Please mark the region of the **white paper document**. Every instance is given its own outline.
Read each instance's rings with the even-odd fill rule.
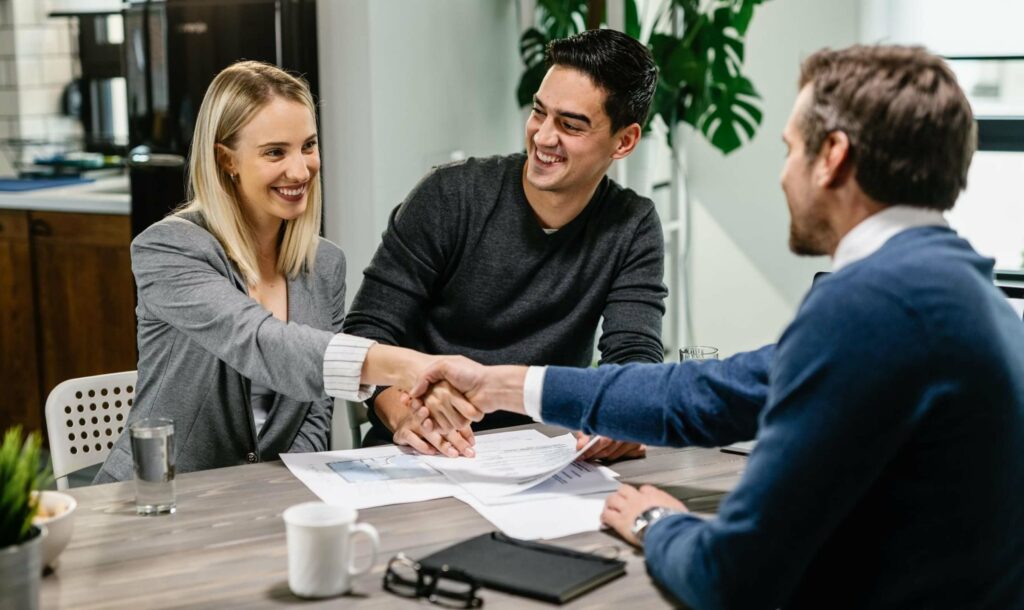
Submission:
[[[617,473],[606,467],[580,461],[574,461],[554,475],[540,483],[524,491],[507,495],[477,498],[482,504],[493,505],[510,504],[562,498],[569,496],[579,496],[602,492],[612,491],[618,488]]]
[[[524,539],[549,539],[599,529],[605,497],[619,486],[615,474],[610,468],[575,460],[584,450],[576,451],[576,440],[571,434],[551,439],[534,429],[476,436],[476,458],[453,458],[419,455],[407,448],[392,446],[315,453],[281,454],[282,459],[292,473],[325,502],[359,509],[455,496],[470,506],[508,535]]]
[[[461,488],[422,460],[421,456],[407,448],[389,445],[371,448],[310,453],[281,454],[281,458],[291,472],[322,500],[329,504],[350,506],[356,509],[422,501],[452,496],[462,492]],[[535,429],[476,436],[477,451],[489,452],[491,446],[499,446],[506,442],[535,441],[548,438]]]
[[[578,496],[568,495],[526,502],[501,504],[485,504],[467,494],[456,497],[472,507],[482,516],[507,535],[526,540],[553,539],[584,532],[597,531],[601,528],[600,518],[606,498],[612,491],[606,491],[601,493]]]
[[[311,453],[280,454],[282,459],[292,473],[322,500],[328,504],[350,506],[357,509],[427,500],[451,496],[461,490],[441,474],[420,462],[417,455],[406,449],[393,446],[383,446],[364,449]]]
[[[733,444],[721,447],[721,450],[730,453],[734,453],[748,455],[751,453],[756,445],[756,440],[746,441],[734,443]]]
[[[575,437],[569,434],[554,438],[547,437],[506,439],[499,444],[481,446],[478,439],[475,458],[451,458],[436,456],[425,456],[421,459],[461,486],[467,492],[482,501],[524,492],[560,473],[589,448],[590,444],[577,451]]]

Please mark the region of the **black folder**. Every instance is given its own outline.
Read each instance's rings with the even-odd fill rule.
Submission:
[[[625,562],[546,544],[520,540],[494,532],[461,542],[421,559],[419,563],[427,568],[439,569],[445,566],[458,569],[477,580],[482,586],[496,590],[558,604],[567,602],[597,587],[625,574]]]

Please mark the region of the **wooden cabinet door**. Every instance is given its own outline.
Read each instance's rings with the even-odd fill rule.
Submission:
[[[130,266],[130,221],[128,216],[89,214],[31,212],[30,216],[41,351],[41,391],[44,397],[59,383],[70,378],[132,370],[137,367],[134,283]]]
[[[43,417],[39,389],[35,309],[34,302],[28,212],[0,210],[0,353],[2,357],[0,361],[0,432],[10,426],[20,425],[27,431],[41,429]]]

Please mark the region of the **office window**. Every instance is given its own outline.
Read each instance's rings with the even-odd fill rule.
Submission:
[[[986,151],[1024,152],[1024,57],[950,57],[949,63],[968,96],[979,125],[979,150]]]
[[[948,216],[951,225],[981,253],[996,259],[996,269],[1020,272],[1024,269],[1024,190],[1020,187],[1024,174],[1024,57],[950,57],[949,62],[970,101],[979,125],[979,149],[973,159],[966,190]]]
[[[948,217],[951,226],[972,243],[976,250],[985,255],[996,259],[996,268],[1003,270],[1024,270],[1024,191],[1021,187],[1021,181],[1024,176],[1024,153],[979,151],[974,156],[968,178],[967,188]]]

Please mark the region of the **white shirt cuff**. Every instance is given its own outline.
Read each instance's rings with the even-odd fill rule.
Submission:
[[[368,350],[377,341],[340,333],[331,338],[324,355],[323,370],[324,387],[327,394],[333,397],[358,402],[366,401],[375,392],[375,387],[361,384],[361,373]]]
[[[530,366],[527,371],[524,383],[523,395],[526,414],[538,422],[542,422],[541,412],[542,402],[543,385],[547,367],[534,366]]]

